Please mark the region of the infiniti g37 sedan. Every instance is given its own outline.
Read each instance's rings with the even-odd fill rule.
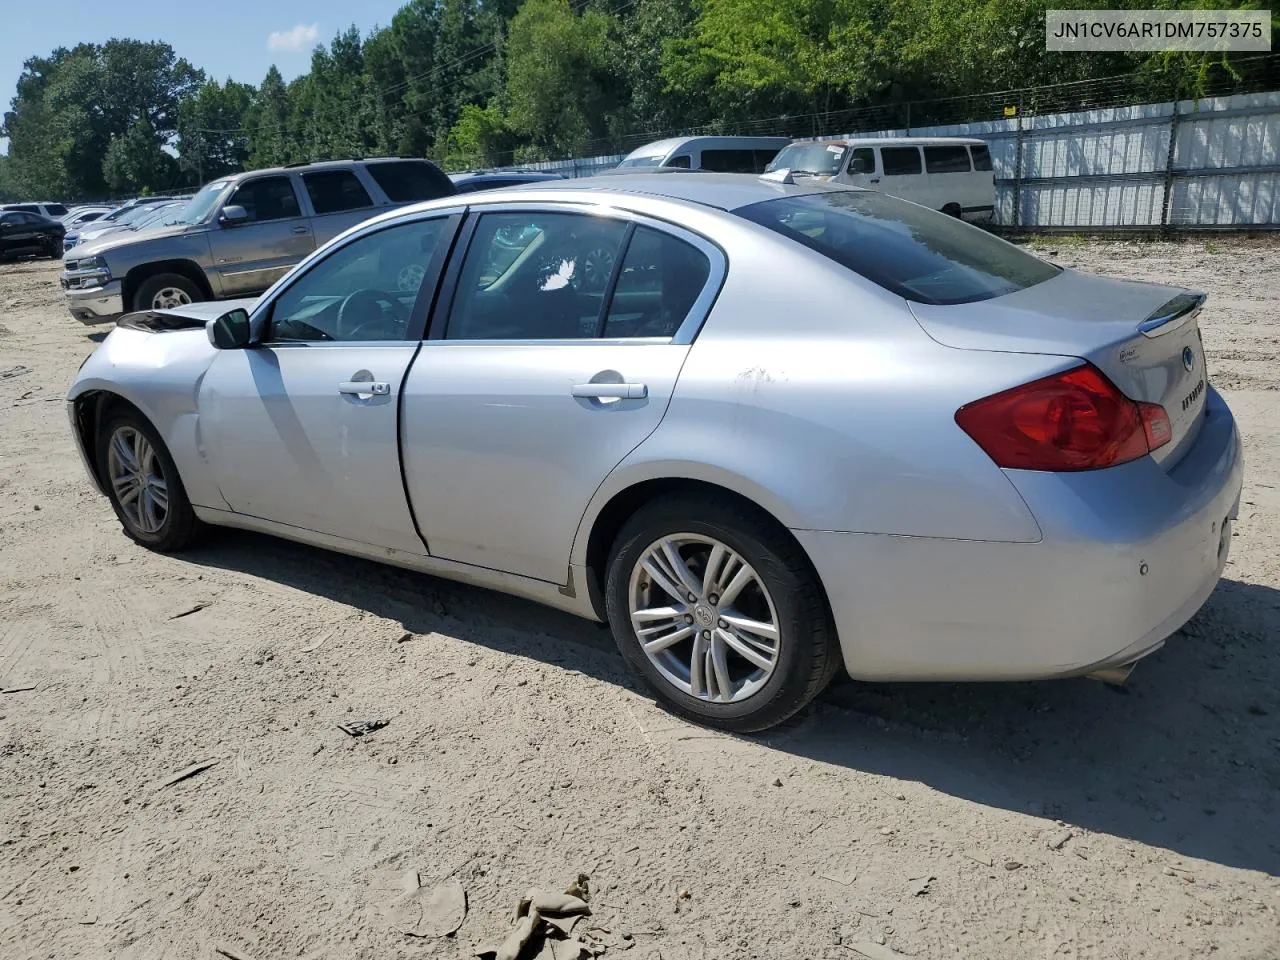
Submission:
[[[210,525],[249,528],[531,598],[609,624],[626,661],[671,709],[709,725],[759,731],[796,713],[840,670],[866,680],[970,680],[1122,675],[1190,618],[1211,593],[1224,567],[1243,477],[1239,438],[1230,410],[1207,381],[1198,321],[1203,295],[1171,287],[1106,279],[1063,269],[951,217],[874,192],[750,176],[676,174],[562,182],[431,201],[365,221],[314,252],[258,299],[128,315],[82,367],[68,395],[73,430],[92,480],[110,500],[127,536],[157,551],[181,550]]]

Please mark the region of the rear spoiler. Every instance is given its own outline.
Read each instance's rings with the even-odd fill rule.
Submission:
[[[1177,330],[1197,316],[1208,296],[1202,292],[1186,292],[1175,297],[1159,307],[1139,325],[1139,332],[1148,337],[1158,337]]]

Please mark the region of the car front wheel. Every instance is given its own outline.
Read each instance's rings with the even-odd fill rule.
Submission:
[[[740,733],[760,731],[783,722],[806,706],[832,679],[841,659],[824,598],[804,555],[786,533],[752,509],[713,497],[692,496],[656,501],[642,508],[626,523],[617,538],[608,569],[606,603],[610,625],[623,657],[665,706],[696,722]]]
[[[135,295],[133,309],[137,311],[171,309],[206,300],[205,296],[196,284],[186,277],[176,274],[160,274],[149,278],[140,285]]]
[[[160,552],[179,551],[197,539],[204,527],[195,515],[172,459],[153,427],[138,412],[126,411],[110,416],[101,431],[97,447],[100,474],[105,480],[111,504],[127,535],[141,545]]]

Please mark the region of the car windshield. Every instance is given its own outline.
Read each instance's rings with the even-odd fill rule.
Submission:
[[[810,195],[788,197],[751,204],[735,213],[806,246],[908,300],[928,304],[954,304],[986,300],[1027,288],[1056,276],[1060,269],[989,233],[947,215],[873,191],[833,190]]]
[[[192,225],[203,222],[215,206],[219,198],[231,181],[228,178],[211,182],[198,191],[185,206],[180,215],[174,222]]]
[[[629,157],[625,159],[619,164],[619,168],[654,167],[659,166],[663,158],[663,155],[650,155],[652,156]]]
[[[169,225],[178,222],[185,205],[180,203],[171,203],[149,208],[149,213],[132,224],[134,229],[139,229],[151,226]]]
[[[768,171],[787,169],[794,173],[803,173],[826,176],[839,173],[846,149],[844,145],[815,143],[791,144],[780,151],[767,167]]]

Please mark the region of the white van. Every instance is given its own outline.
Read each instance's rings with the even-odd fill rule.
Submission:
[[[705,136],[673,138],[657,141],[638,148],[630,153],[615,169],[621,172],[640,172],[646,169],[659,168],[687,169],[734,173],[762,173],[779,151],[791,144],[791,139],[784,137],[741,137]]]
[[[989,220],[994,209],[995,189],[991,157],[987,144],[976,138],[875,138],[793,142],[777,154],[769,166],[769,171],[789,170],[794,179],[811,178],[873,189],[969,220]]]

